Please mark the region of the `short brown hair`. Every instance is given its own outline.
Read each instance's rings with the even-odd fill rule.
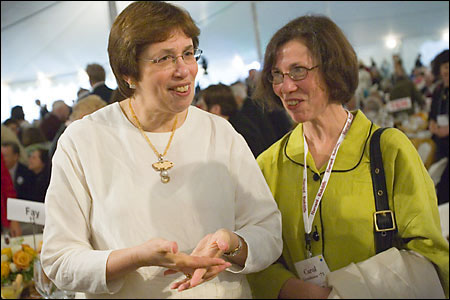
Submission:
[[[214,105],[219,105],[221,109],[221,114],[229,117],[238,110],[237,103],[231,88],[227,85],[221,84],[211,85],[201,92],[201,96],[206,105],[208,110]]]
[[[111,29],[108,45],[108,51],[111,68],[116,78],[119,90],[124,96],[129,97],[133,96],[134,90],[129,88],[128,84],[123,77],[127,76],[139,81],[140,79],[140,71],[138,65],[137,60],[141,53],[151,44],[166,41],[174,29],[179,29],[192,39],[194,48],[198,47],[199,42],[198,37],[201,32],[187,11],[181,8],[165,2],[155,1],[136,1],[127,6],[116,18]]]
[[[106,76],[105,71],[105,70],[101,65],[94,63],[92,64],[88,64],[86,68],[86,72],[88,75],[90,82],[95,83],[105,81]]]
[[[319,65],[319,71],[327,87],[327,91],[331,100],[344,104],[351,100],[358,85],[358,64],[357,57],[353,48],[341,30],[332,20],[325,16],[319,15],[307,15],[294,19],[276,32],[269,42],[266,48],[262,73],[258,78],[257,85],[253,98],[265,100],[270,104],[279,103],[279,99],[275,94],[271,84],[268,79],[276,59],[277,51],[288,42],[292,40],[297,40],[303,43],[309,50],[316,65]]]

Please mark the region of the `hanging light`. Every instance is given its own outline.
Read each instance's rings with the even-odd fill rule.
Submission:
[[[385,41],[385,44],[387,48],[392,49],[396,48],[398,46],[398,42],[397,38],[391,35],[387,37]]]
[[[447,28],[443,31],[442,36],[442,40],[448,43],[449,41],[449,28]]]
[[[45,89],[51,87],[52,83],[50,77],[41,72],[37,72],[37,84],[38,88]]]

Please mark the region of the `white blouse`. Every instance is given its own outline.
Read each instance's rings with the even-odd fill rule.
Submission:
[[[60,138],[53,160],[51,180],[45,200],[46,217],[41,258],[46,274],[62,289],[84,292],[88,298],[212,298],[223,297],[227,298],[252,297],[245,274],[262,270],[279,258],[282,250],[281,215],[256,161],[242,136],[238,134],[226,120],[190,105],[184,125],[176,130],[166,158],[175,164],[169,171],[170,183],[163,184],[159,173],[151,167],[158,159],[137,128],[133,126],[122,111],[118,103],[113,103],[71,124]],[[143,267],[113,282],[106,284],[106,262],[111,251],[139,245],[152,238],[162,238],[177,242],[180,251],[190,253],[204,236],[221,228],[228,228],[243,238],[248,245],[248,257],[244,268],[233,266],[213,279],[194,288],[181,292],[170,289],[170,285],[185,276],[180,273],[163,277],[164,267]],[[169,139],[170,133],[147,133],[149,138],[158,151],[162,153]]]

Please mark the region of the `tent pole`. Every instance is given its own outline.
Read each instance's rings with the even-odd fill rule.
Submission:
[[[256,5],[255,1],[251,1],[251,7],[253,19],[253,24],[254,28],[256,45],[258,57],[258,60],[261,64],[262,60],[262,54],[260,38],[260,34],[258,20],[257,14]]]
[[[116,1],[108,1],[109,14],[110,20],[110,27],[112,27],[112,23],[113,25],[115,19],[117,15],[117,10]]]

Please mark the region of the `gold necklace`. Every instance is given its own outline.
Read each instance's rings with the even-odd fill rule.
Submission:
[[[148,137],[145,133],[139,121],[136,116],[131,104],[131,98],[129,104],[130,110],[139,130],[158,158],[158,162],[152,164],[152,166],[156,171],[160,172],[161,179],[162,183],[167,183],[171,180],[167,171],[174,166],[173,162],[164,159],[164,155],[165,156],[171,144],[175,131],[177,123],[177,115],[176,115],[171,134],[167,145],[165,149],[163,154],[159,153],[154,146],[150,141]]]

